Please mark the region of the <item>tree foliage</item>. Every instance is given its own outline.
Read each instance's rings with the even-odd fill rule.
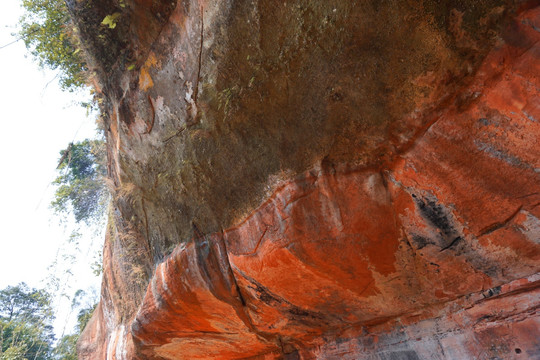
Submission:
[[[96,305],[85,305],[82,309],[79,298],[85,295],[82,290],[78,291],[72,306],[79,309],[76,328],[74,333],[62,337],[55,346],[53,346],[54,338],[52,323],[54,319],[50,294],[43,290],[29,288],[26,284],[22,283],[16,286],[9,286],[0,291],[0,360],[51,360],[55,359],[68,360],[77,360],[76,345],[78,338],[91,317]]]
[[[55,357],[64,360],[77,360],[76,345],[80,335],[84,329],[91,317],[95,309],[97,304],[81,309],[79,312],[77,320],[78,320],[75,331],[75,333],[63,336],[58,342],[57,346],[54,350]]]
[[[25,13],[20,19],[19,23],[20,27],[19,33],[33,57],[37,60],[40,66],[60,71],[60,84],[63,89],[72,91],[85,85],[85,75],[87,71],[87,66],[82,55],[79,41],[76,32],[76,27],[72,24],[66,4],[64,0],[23,0],[22,3]]]
[[[43,290],[31,289],[26,284],[22,283],[16,286],[10,286],[0,291],[0,360],[15,360],[30,359],[43,360],[50,359],[54,337],[52,323],[54,318],[51,305],[51,299],[48,293]]]
[[[58,168],[61,174],[54,180],[53,184],[57,186],[54,200],[51,205],[57,213],[66,213],[73,212],[76,222],[84,221],[88,224],[97,219],[104,213],[108,195],[103,179],[106,173],[104,141],[98,140],[87,140],[81,142],[71,143],[68,148],[60,152],[61,158]]]

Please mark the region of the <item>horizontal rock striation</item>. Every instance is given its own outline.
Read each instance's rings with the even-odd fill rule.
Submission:
[[[132,1],[117,3],[122,23],[111,38],[120,57],[102,59],[93,50],[104,104],[110,175],[116,189],[105,243],[102,300],[78,344],[80,359],[525,359],[540,357],[540,296],[540,4],[534,1],[398,1],[394,2],[292,1]],[[80,21],[82,28],[93,29],[90,16]]]

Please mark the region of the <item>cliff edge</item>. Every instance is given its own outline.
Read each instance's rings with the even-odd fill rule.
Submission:
[[[114,184],[113,205],[104,246],[104,270],[101,301],[78,344],[79,359],[530,359],[540,357],[540,87],[540,2],[515,0],[399,1],[80,0],[69,4],[96,75],[96,88],[103,98],[110,176]],[[112,14],[115,27],[102,24],[103,19]]]

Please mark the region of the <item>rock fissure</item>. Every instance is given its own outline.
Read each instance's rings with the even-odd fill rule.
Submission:
[[[145,130],[144,134],[150,134],[154,126],[156,114],[155,113],[155,109],[154,100],[150,97],[152,96],[148,95],[148,100],[150,105],[151,111],[150,124],[147,125],[147,129]]]
[[[195,104],[197,104],[197,100],[199,93],[199,83],[201,78],[202,58],[203,49],[204,41],[204,9],[201,5],[200,12],[200,44],[198,56],[198,63],[197,72],[196,83],[194,91],[194,100]]]
[[[253,251],[243,254],[244,255],[252,255],[256,254],[260,245],[264,238],[264,237],[268,230],[268,226],[265,226],[265,228],[254,247]]]
[[[520,205],[512,214],[505,219],[499,222],[494,223],[488,226],[480,231],[478,237],[484,236],[489,234],[502,228],[503,228],[513,221],[515,217],[519,214],[523,207],[523,205]]]

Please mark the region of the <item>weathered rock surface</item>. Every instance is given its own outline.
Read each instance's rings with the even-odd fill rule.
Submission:
[[[533,1],[286,1],[124,1],[93,1],[81,2],[74,7],[99,76],[97,86],[105,98],[110,174],[117,189],[105,247],[102,301],[79,342],[80,359],[525,359],[540,357],[540,84],[540,3]],[[113,10],[121,13],[117,29],[104,29],[94,20]]]

